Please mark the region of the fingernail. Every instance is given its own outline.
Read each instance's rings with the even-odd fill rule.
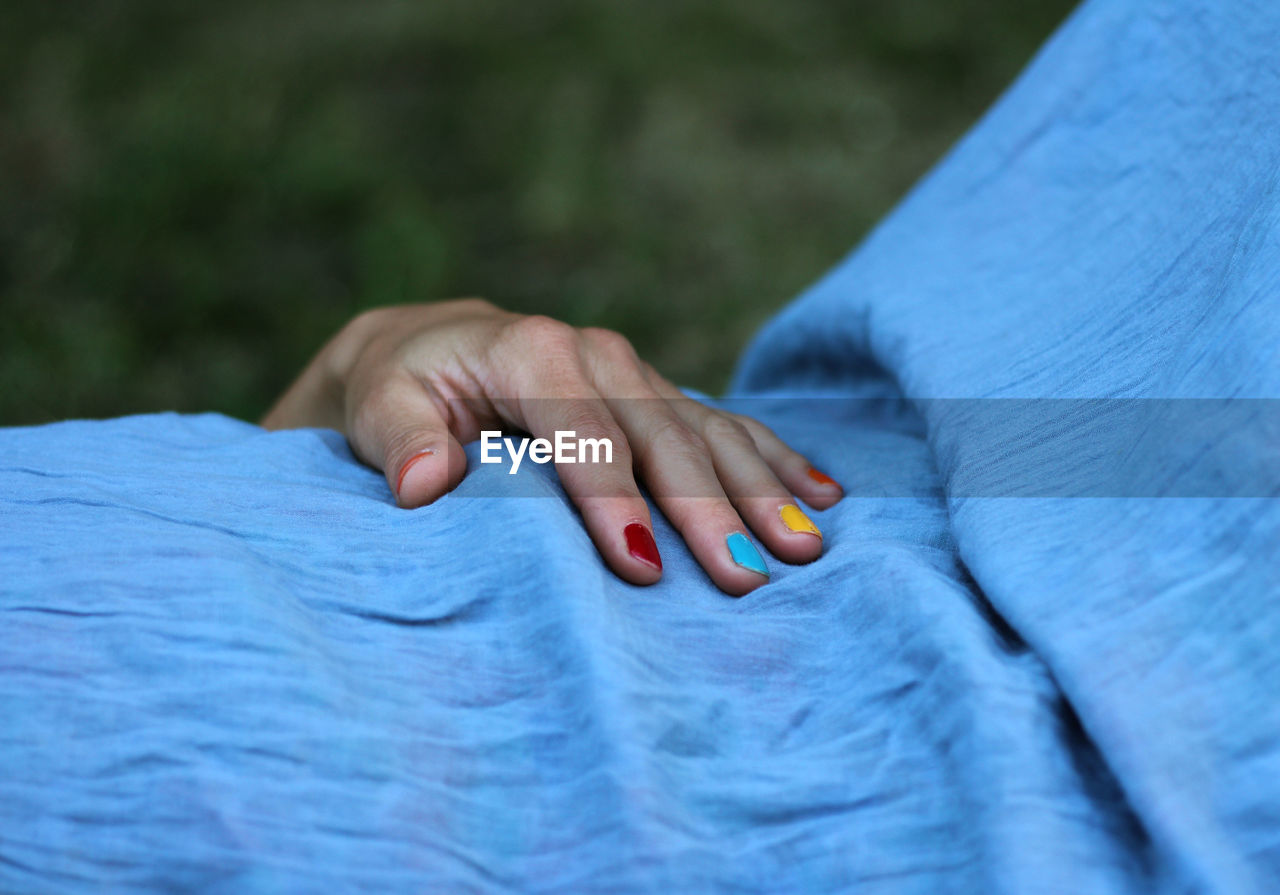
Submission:
[[[424,458],[434,454],[433,450],[427,449],[413,456],[404,463],[398,474],[396,489],[397,499],[400,492],[406,475],[415,464]]]
[[[807,475],[814,481],[820,484],[840,487],[836,481],[827,475],[811,467],[807,471]]]
[[[727,536],[727,545],[734,563],[750,571],[769,577],[769,572],[761,555],[753,543],[743,533],[735,532]]]
[[[782,522],[790,531],[798,533],[808,533],[822,538],[822,533],[812,521],[795,504],[788,504],[780,507],[779,514]]]
[[[624,534],[629,554],[637,559],[661,570],[662,562],[656,543],[649,529],[641,523],[630,523],[624,529]]]

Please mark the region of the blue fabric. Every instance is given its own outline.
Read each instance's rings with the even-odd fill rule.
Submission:
[[[734,388],[760,416],[856,494],[815,519],[826,533],[826,556],[806,567],[769,560],[773,581],[740,601],[719,594],[659,519],[665,579],[647,590],[623,584],[605,569],[548,468],[525,464],[517,477],[477,462],[456,495],[416,512],[396,510],[381,475],[360,465],[333,431],[268,432],[226,417],[161,415],[0,431],[0,892],[956,892],[1017,893],[1270,892],[1280,887],[1280,502],[1260,497],[1015,497],[958,493],[992,398],[1280,398],[1280,65],[1280,5],[1244,0],[1097,0],[1075,14],[993,111],[856,252],[768,326],[744,358]],[[1154,484],[1174,489],[1187,466],[1151,468]],[[1268,445],[1245,437],[1232,442],[1247,460]],[[1034,434],[1080,448],[1073,431]]]

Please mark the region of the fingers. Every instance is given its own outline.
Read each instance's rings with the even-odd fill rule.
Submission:
[[[810,563],[821,555],[823,546],[821,530],[800,508],[791,494],[762,457],[746,427],[737,419],[689,399],[671,403],[677,413],[706,441],[715,473],[738,512],[769,550],[781,560],[791,563]]]
[[[692,417],[710,446],[715,469],[732,501],[752,529],[778,558],[790,563],[808,563],[821,556],[823,548],[822,533],[816,524],[800,509],[790,491],[777,477],[761,455],[745,426],[738,420],[693,401],[682,410]]]
[[[693,555],[719,588],[733,595],[742,595],[769,581],[768,565],[747,534],[747,527],[722,489],[705,440],[679,418],[665,401],[625,401],[615,401],[617,414],[628,434],[635,457],[635,464],[660,509],[684,539]]]
[[[586,335],[597,355],[590,364],[600,390],[611,397],[606,402],[630,442],[636,468],[659,506],[716,585],[728,593],[740,596],[767,582],[769,573],[764,558],[752,542],[741,517],[724,492],[705,439],[689,425],[651,388],[634,358],[629,361],[624,346],[613,341],[615,334],[595,335],[589,330]],[[763,466],[757,455],[756,464]]]
[[[814,469],[804,457],[787,446],[770,429],[750,417],[718,411],[688,397],[646,365],[646,378],[692,428],[702,433],[709,446],[717,474],[734,503],[755,532],[778,557],[790,562],[809,562],[821,555],[821,532],[790,496],[794,493],[815,509],[825,509],[842,499],[843,493],[838,483]]]
[[[634,584],[647,585],[660,580],[663,565],[653,534],[649,509],[636,484],[629,439],[585,375],[576,330],[544,318],[526,318],[518,323],[517,337],[532,341],[540,350],[516,371],[525,387],[512,394],[556,396],[552,398],[524,397],[506,405],[516,422],[535,436],[554,441],[557,432],[572,433],[581,453],[585,449],[594,462],[556,463],[556,468],[564,488],[581,513],[587,530],[605,561],[620,577]]]
[[[638,474],[712,580],[728,594],[742,595],[768,581],[768,567],[749,530],[782,561],[807,562],[822,554],[821,533],[791,496],[797,494],[813,507],[826,508],[841,498],[841,490],[766,428],[749,418],[714,410],[689,399],[644,364],[621,335],[602,330],[578,330],[545,317],[523,317],[460,304],[448,314],[436,315],[418,336],[406,337],[426,311],[410,309],[372,321],[381,327],[362,342],[361,361],[344,365],[346,432],[358,456],[383,470],[401,507],[427,505],[457,485],[466,473],[466,457],[457,439],[474,439],[480,425],[511,424],[558,445],[562,434],[578,445],[577,461],[556,457],[558,475],[607,565],[623,579],[641,585],[659,581],[663,569],[648,507],[637,486]],[[472,413],[453,411],[443,396],[475,399]]]
[[[634,477],[632,455],[627,439],[598,395],[581,394],[579,398],[533,402],[524,424],[534,436],[554,439],[556,432],[573,432],[578,445],[595,444],[592,456],[601,462],[558,463],[556,468],[566,492],[582,514],[585,526],[605,561],[620,577],[634,584],[649,585],[660,579],[662,572],[661,558],[652,533],[652,522],[647,504],[640,493]]]
[[[793,450],[765,425],[750,417],[737,414],[728,414],[744,426],[759,453],[768,464],[782,484],[812,507],[819,510],[826,509],[838,502],[843,496],[843,489],[835,480],[813,467],[805,457]]]
[[[462,448],[451,434],[446,420],[422,384],[407,373],[398,372],[377,380],[377,384],[357,396],[347,430],[354,451],[364,461],[382,470],[400,507],[411,508],[429,504],[458,485],[466,473],[466,458]]]
[[[759,452],[782,483],[814,509],[826,509],[838,502],[843,496],[843,489],[834,479],[817,469],[802,455],[792,449],[765,425],[746,415],[718,411],[744,425]],[[666,380],[646,363],[644,367],[646,378],[656,390],[680,409],[711,410],[700,403],[686,396],[675,386]]]

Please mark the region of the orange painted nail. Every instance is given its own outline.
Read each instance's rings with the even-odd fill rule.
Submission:
[[[832,485],[840,488],[838,483],[833,479],[825,474],[811,467],[807,471],[807,475],[814,481],[823,485]]]
[[[779,508],[779,516],[786,528],[792,532],[799,533],[807,533],[822,538],[822,533],[809,517],[794,504],[787,504]]]
[[[433,450],[427,449],[413,456],[404,463],[399,472],[396,487],[396,495],[398,499],[403,483],[404,479],[409,470],[419,461],[426,457],[435,454]]]

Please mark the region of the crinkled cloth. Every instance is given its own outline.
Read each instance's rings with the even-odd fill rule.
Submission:
[[[816,518],[826,534],[826,556],[807,567],[771,562],[773,581],[740,601],[716,592],[665,523],[656,523],[667,574],[657,587],[631,588],[606,571],[549,467],[477,467],[456,494],[420,511],[397,510],[381,475],[359,464],[336,432],[274,432],[223,417],[161,415],[0,431],[0,893],[119,892],[790,892],[1170,893],[1280,891],[1280,502],[1265,475],[1249,493],[1180,486],[1202,472],[1196,461],[1139,464],[1143,487],[1127,492],[959,487],[999,447],[984,416],[998,399],[1280,398],[1280,6],[1270,0],[1096,0],[1075,13],[1001,102],[851,257],[772,322],[746,354],[734,387],[763,419],[848,486],[851,497]],[[1036,409],[1005,459],[1025,484],[1090,450],[1085,431]],[[1279,449],[1266,426],[1241,425],[1223,437],[1246,464]],[[1139,418],[1124,442],[1150,441]]]

